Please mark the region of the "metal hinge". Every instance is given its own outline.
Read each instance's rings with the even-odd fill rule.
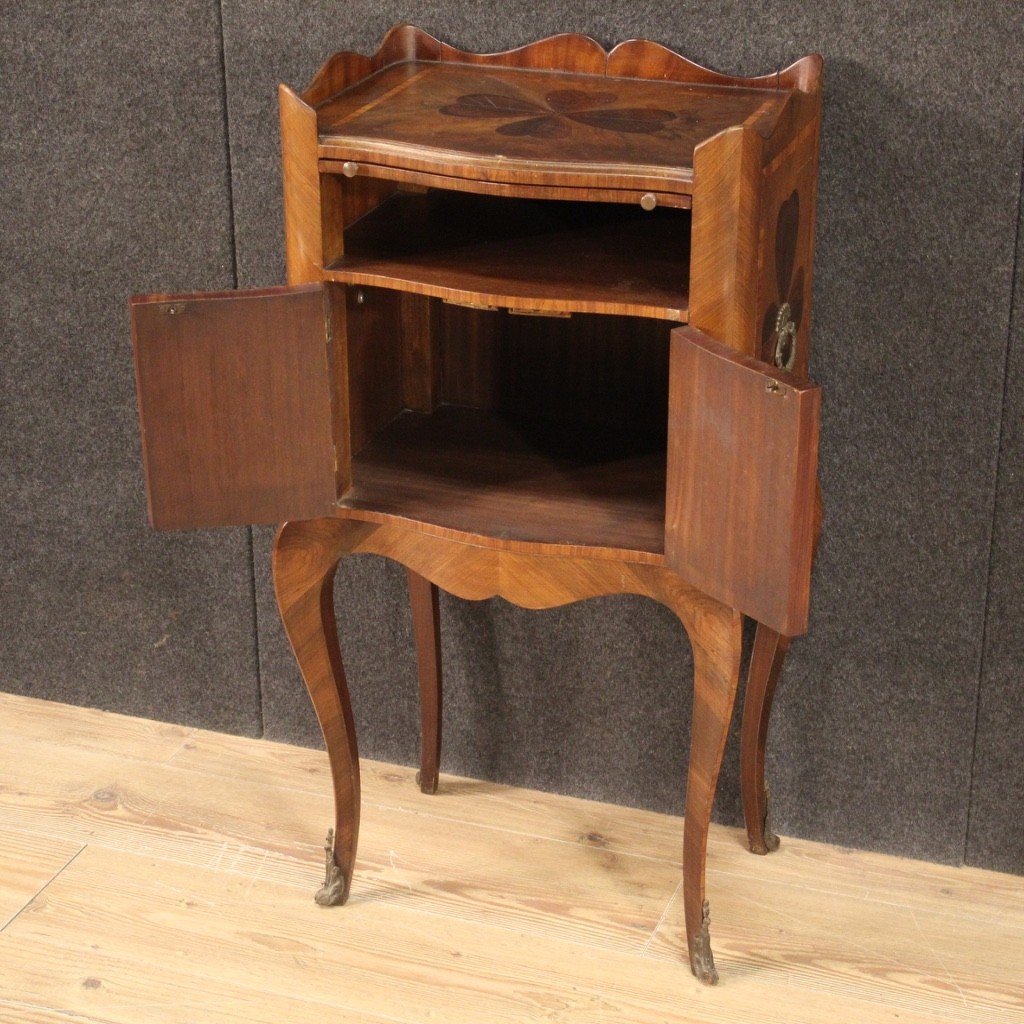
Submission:
[[[509,307],[508,312],[513,315],[528,316],[543,316],[559,318],[568,318],[572,315],[571,311],[550,310],[535,308],[513,308]]]
[[[443,300],[446,304],[454,305],[476,310],[500,311],[503,307],[496,305],[447,298]]]

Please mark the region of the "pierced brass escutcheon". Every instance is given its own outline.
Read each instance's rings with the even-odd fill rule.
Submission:
[[[787,371],[792,371],[795,364],[797,351],[796,338],[797,327],[792,318],[792,311],[789,302],[783,302],[778,311],[775,324],[775,332],[776,340],[774,356],[774,362],[776,366]]]

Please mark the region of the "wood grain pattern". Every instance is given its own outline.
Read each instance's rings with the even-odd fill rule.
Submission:
[[[442,365],[441,402],[574,427],[577,433],[592,431],[592,438],[583,448],[594,448],[598,437],[613,450],[630,437],[661,447],[666,446],[670,324],[655,319],[574,313],[571,317],[521,316],[499,311],[477,310],[435,300],[436,322]]]
[[[0,794],[5,830],[93,845],[228,873],[259,874],[301,889],[315,877],[316,838],[307,836],[308,822],[330,809],[328,756],[321,750],[246,738],[0,693],[0,708],[9,750]],[[566,846],[591,850],[596,870],[610,855],[660,861],[678,870],[681,817],[448,775],[442,776],[438,800],[425,800],[413,784],[414,768],[362,760],[363,804],[388,833],[364,832],[364,856],[387,866],[392,821],[426,815],[425,828],[443,828],[458,821],[501,843],[507,833],[551,842],[553,878],[558,878],[557,861]],[[742,831],[712,824],[709,837],[711,880],[760,878],[768,885],[791,886],[904,908],[933,916],[1024,928],[1020,876],[911,860],[790,838],[775,858],[751,858]],[[422,833],[413,829],[401,841],[423,846]],[[71,735],[72,743],[53,745],[54,732]]]
[[[686,322],[689,275],[689,215],[682,211],[660,209],[647,213],[637,207],[467,196],[437,191],[423,195],[397,194],[346,233],[345,254],[325,269],[325,278],[345,283],[389,287],[450,300],[531,310],[611,313]]]
[[[748,842],[751,852],[762,855],[778,849],[780,839],[770,830],[768,795],[764,778],[766,741],[773,700],[785,656],[789,646],[789,639],[760,623],[756,632],[750,663],[741,729],[741,787]]]
[[[631,78],[643,78],[726,87],[741,87],[771,89],[798,89],[806,91],[814,87],[820,78],[821,57],[815,54],[799,59],[787,68],[776,72],[754,77],[732,76],[703,66],[655,41],[634,39],[617,44],[608,54],[607,75]],[[768,119],[760,128],[762,134],[768,135],[775,124]],[[763,117],[766,112],[758,110],[758,116]]]
[[[9,750],[0,796],[5,830],[121,850],[228,873],[259,874],[301,888],[315,876],[309,865],[317,843],[305,834],[310,819],[328,808],[329,762],[322,750],[246,738],[0,693],[0,708]],[[424,828],[443,828],[457,821],[500,843],[506,834],[550,842],[553,851],[576,846],[593,852],[595,871],[610,855],[662,862],[678,870],[680,817],[444,774],[437,800],[425,800],[412,783],[415,768],[362,760],[363,803],[389,833],[364,833],[364,856],[386,865],[392,822],[425,815]],[[767,885],[791,886],[904,908],[950,920],[960,918],[1023,928],[1020,876],[917,861],[790,838],[776,858],[750,858],[742,831],[712,824],[709,837],[710,879],[762,878]],[[240,841],[225,851],[224,835],[208,828],[215,814],[233,822],[231,834]],[[113,784],[124,799],[118,815],[117,799],[97,797]],[[274,863],[286,859],[300,868],[285,877]],[[414,829],[401,841],[422,846],[422,833]],[[128,805],[149,810],[135,819],[124,812]],[[71,736],[70,744],[53,745],[54,733]],[[909,914],[903,925],[915,931]]]
[[[341,215],[341,198],[337,189],[331,189],[322,199],[317,161],[317,131],[315,111],[283,83],[278,90],[279,105],[287,274],[288,283],[295,285],[319,281],[324,260],[322,220],[325,214],[329,226]],[[340,243],[335,233],[331,238],[334,248]]]
[[[343,887],[334,902],[345,903],[349,894],[358,839],[360,811],[360,786],[357,740],[338,639],[333,598],[334,573],[341,554],[369,529],[360,524],[348,523],[342,531],[316,531],[302,522],[283,525],[275,539],[272,564],[275,592],[282,621],[320,723],[331,764],[335,804],[334,840],[331,856],[342,877]]]
[[[771,830],[769,820],[770,809],[768,788],[765,779],[765,752],[774,696],[791,639],[781,635],[763,623],[758,623],[749,665],[741,733],[741,796],[750,851],[762,856],[779,848],[779,838]],[[812,533],[812,563],[817,553],[823,519],[820,484],[815,493]]]
[[[436,797],[425,798],[411,785],[412,769],[366,762],[364,800],[368,810],[359,874],[343,923],[296,895],[315,875],[313,843],[300,838],[327,802],[316,792],[328,775],[324,752],[197,730],[173,758],[168,743],[148,744],[170,727],[0,694],[8,758],[1,789],[0,874],[51,840],[51,822],[77,827],[87,847],[28,911],[0,933],[0,1018],[36,1023],[68,1019],[133,1024],[225,1021],[382,1021],[543,1019],[545,1014],[612,1024],[696,1018],[709,1024],[831,1024],[838,1019],[877,1024],[1019,1024],[1024,1018],[1016,972],[1024,929],[1024,879],[991,872],[916,862],[792,839],[770,860],[749,858],[738,830],[712,826],[710,880],[723,981],[714,994],[702,992],[678,962],[684,910],[671,891],[677,875],[679,818],[446,776]],[[100,791],[114,762],[133,766],[125,780],[137,805],[150,792],[167,798],[144,819],[95,835],[96,815],[69,794]],[[36,815],[29,830],[20,793],[34,788]],[[64,727],[79,740],[65,749],[47,740]],[[468,883],[451,886],[449,862]],[[11,811],[19,815],[19,831],[5,828]],[[283,876],[277,864],[297,865]]]
[[[276,522],[289,515],[304,517],[329,514],[337,498],[336,459],[323,287],[310,286],[231,293],[136,296],[130,302],[137,388],[150,520],[156,530]]]
[[[0,1014],[3,1020],[9,1024],[104,1024],[104,1022],[92,1017],[87,1017],[77,1013],[72,1016],[61,1010],[34,1006],[4,999],[0,999]]]
[[[821,102],[822,59],[812,54],[777,75],[760,79],[790,90],[785,105],[762,112],[703,141],[695,150],[690,323],[738,351],[771,361],[774,349],[765,333],[769,317],[774,328],[775,314],[791,292],[789,279],[783,289],[765,286],[777,278],[776,263],[796,264],[809,279],[812,251]],[[794,188],[801,193],[802,218],[799,229],[788,236],[778,211]],[[808,287],[798,297],[807,304],[793,373],[806,378],[810,292]],[[693,72],[669,54],[638,44],[666,74]]]
[[[705,983],[717,980],[708,931],[705,870],[710,814],[737,685],[742,612],[784,637],[806,629],[819,391],[805,381],[822,61],[812,56],[779,73],[748,79],[717,74],[649,41],[632,40],[609,52],[587,37],[563,34],[502,54],[469,54],[404,24],[390,31],[375,55],[336,54],[301,95],[282,86],[280,98],[289,281],[332,283],[317,354],[306,344],[306,384],[328,400],[320,442],[334,454],[330,491],[340,508],[272,496],[265,506],[290,519],[275,541],[274,576],[281,613],[327,741],[336,806],[322,902],[344,902],[350,893],[359,825],[360,779],[353,722],[335,628],[331,583],[339,559],[356,551],[383,554],[408,568],[420,669],[423,789],[436,788],[441,703],[437,587],[474,600],[496,595],[538,609],[610,593],[641,593],[673,608],[690,635],[695,664],[693,734],[688,775],[681,900],[691,969]],[[759,676],[750,695],[745,794],[763,777],[763,741],[779,662],[759,648]],[[233,504],[215,492],[216,515],[204,519],[173,469],[159,472],[181,487],[177,522],[260,521],[271,486],[261,480]],[[508,313],[451,313],[437,299],[531,313],[574,314],[573,322],[512,327]],[[715,337],[675,331],[669,367],[664,340],[642,318],[693,322]],[[792,337],[794,378],[755,362]],[[248,427],[245,441],[255,450],[282,438],[289,449],[307,442],[291,424],[272,439]],[[301,458],[277,481],[291,491],[318,475]],[[223,475],[223,445],[200,438],[202,454]],[[295,404],[297,374],[291,365],[276,389]],[[254,457],[229,484],[237,489],[260,468]],[[230,355],[236,364],[260,348],[248,339]],[[518,892],[524,923],[538,915]],[[204,485],[213,472],[204,462],[196,479]],[[747,801],[758,814],[763,790]]]
[[[298,897],[301,875],[280,880],[274,861],[308,859],[310,845],[269,843],[268,821],[293,830],[324,802],[308,792],[309,767],[327,767],[324,753],[200,730],[168,767],[165,749],[153,761],[144,737],[159,726],[112,715],[71,724],[78,709],[58,708],[51,722],[46,701],[0,695],[8,754],[0,798],[5,823],[18,789],[45,780],[34,831],[0,832],[0,848],[20,857],[46,838],[54,816],[82,814],[79,827],[90,827],[88,810],[65,802],[70,786],[97,791],[112,760],[135,766],[129,783],[167,795],[167,814],[153,814],[146,828],[160,855],[142,852],[128,828],[90,844],[28,912],[0,934],[0,1015],[29,1007],[49,1024],[49,1013],[122,1024],[223,1021],[241,1016],[253,1021],[421,1021],[427,1011],[437,1021],[536,1019],[557,1006],[585,1020],[655,1022],[693,1014],[709,1022],[829,1024],[837,1020],[1016,1024],[1024,1019],[1012,965],[1024,933],[1024,883],[1021,878],[791,841],[768,861],[746,856],[736,830],[711,826],[715,860],[709,873],[724,981],[714,993],[702,993],[678,962],[683,910],[668,881],[677,875],[679,818],[443,776],[438,796],[424,799],[411,784],[412,769],[368,764],[365,799],[373,818],[345,923]],[[217,818],[230,815],[250,860],[216,859]],[[41,739],[67,723],[81,740],[66,751]],[[442,884],[450,855],[472,882],[456,888]],[[591,830],[609,842],[583,842]]]
[[[439,339],[435,321],[436,305],[424,297],[404,291],[400,298],[400,334],[402,341],[402,387],[404,407],[410,410],[427,413],[433,412],[440,398],[442,383],[442,368]]]
[[[605,64],[605,50],[594,40],[578,34],[564,33],[506,51],[482,54],[467,52],[438,40],[416,26],[406,23],[394,26],[388,31],[374,55],[366,56],[349,51],[338,52],[326,60],[301,96],[309,105],[320,105],[342,90],[392,64],[421,61],[435,61],[530,69],[560,68],[567,71],[595,74],[601,73]]]
[[[336,808],[334,862],[343,874],[344,888],[335,902],[345,902],[350,890],[359,825],[359,771],[351,709],[334,624],[332,583],[338,561],[347,554],[364,551],[382,554],[450,593],[473,600],[499,595],[526,608],[548,608],[602,594],[640,593],[671,607],[687,630],[694,653],[694,708],[684,833],[683,886],[691,971],[704,983],[713,984],[718,980],[708,936],[705,867],[710,817],[738,680],[742,641],[741,615],[683,583],[673,571],[650,565],[520,554],[428,536],[395,523],[377,527],[338,518],[288,523],[280,531],[274,547],[274,580],[282,618],[314,704],[330,756]]]
[[[84,847],[79,843],[31,834],[15,834],[0,828],[0,933],[4,930],[73,859]]]
[[[745,354],[757,354],[757,287],[760,166],[763,142],[754,129],[734,126],[699,145],[694,156],[695,194],[692,212],[691,263],[689,322],[719,341]]]
[[[475,194],[538,199],[554,199],[572,202],[595,202],[639,205],[644,196],[653,196],[658,207],[690,209],[693,198],[688,194],[661,191],[657,186],[650,188],[631,187],[625,182],[622,187],[576,187],[569,185],[543,185],[492,181],[482,178],[465,178],[433,171],[420,171],[371,162],[360,162],[357,176],[350,181],[394,182],[407,188],[438,188],[450,191],[461,191]],[[346,162],[323,157],[318,164],[323,175],[341,175]]]
[[[757,306],[759,321],[758,349],[761,359],[771,362],[776,359],[779,342],[778,320],[784,304],[795,330],[792,340],[791,371],[801,379],[807,379],[809,362],[815,214],[818,170],[819,119],[816,115],[783,151],[764,170],[759,236],[761,240]],[[820,106],[820,93],[814,93],[814,99]]]
[[[665,191],[690,192],[693,152],[698,143],[764,109],[768,118],[785,104],[785,90],[681,83],[533,69],[528,75],[517,69],[422,62],[391,66],[341,93],[317,109],[321,157],[386,164],[416,170],[460,175],[531,184],[646,188],[655,185]],[[504,160],[494,163],[493,153],[499,146]]]
[[[700,618],[700,629],[689,631],[694,659],[694,688],[683,850],[683,882],[685,930],[691,970],[702,983],[715,984],[719,980],[709,938],[709,907],[705,884],[708,829],[738,683],[742,650],[742,618],[740,613],[721,606],[719,614]]]
[[[406,398],[403,371],[406,347],[413,342],[403,336],[404,295],[390,290],[335,286],[344,291],[346,302],[346,338],[349,393],[347,412],[353,456],[357,456],[385,425],[389,423],[405,406]]]
[[[691,328],[676,328],[673,337],[666,528],[666,559],[687,581],[786,636],[806,632],[814,538],[814,496],[816,483],[820,388],[737,353]]]
[[[353,453],[351,412],[353,392],[350,382],[350,368],[352,361],[349,355],[350,336],[358,334],[357,328],[350,331],[346,293],[343,287],[327,282],[324,286],[326,344],[328,377],[335,470],[335,496],[346,494],[351,485],[352,459]]]
[[[406,411],[363,448],[353,462],[353,485],[340,502],[341,508],[377,522],[393,519],[445,528],[464,534],[548,545],[571,545],[660,554],[664,546],[665,496],[665,448],[656,440],[592,433],[569,422],[548,424],[444,405],[431,415]]]

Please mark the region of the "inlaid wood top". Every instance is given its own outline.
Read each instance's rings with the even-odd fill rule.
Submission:
[[[384,163],[453,174],[451,163],[487,164],[498,177],[520,170],[564,170],[586,175],[653,176],[679,184],[691,180],[694,149],[701,142],[729,126],[747,124],[767,133],[781,112],[790,90],[648,80],[503,67],[484,67],[428,61],[394,63],[323,102],[317,109],[321,156]]]

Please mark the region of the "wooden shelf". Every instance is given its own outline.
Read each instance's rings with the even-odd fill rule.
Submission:
[[[396,517],[472,534],[518,541],[589,546],[660,554],[664,548],[666,456],[665,437],[630,437],[621,423],[606,432],[579,424],[523,422],[495,413],[444,405],[431,414],[403,411],[353,459],[353,485],[338,505],[381,520]]]
[[[394,288],[463,303],[552,312],[589,312],[631,315],[686,322],[688,310],[690,213],[684,210],[665,208],[646,212],[634,205],[502,198],[434,190],[426,193],[397,193],[345,230],[345,253],[325,271],[325,278],[345,283]]]

